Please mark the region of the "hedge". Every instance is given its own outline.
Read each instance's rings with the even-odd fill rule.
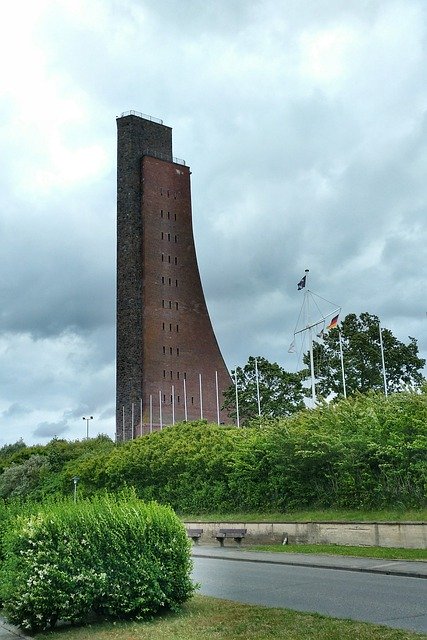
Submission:
[[[183,526],[170,507],[139,501],[133,493],[117,497],[106,495],[74,504],[69,501],[41,508],[32,516],[18,516],[12,521],[3,541],[4,560],[0,568],[0,593],[6,616],[13,623],[26,630],[39,631],[55,624],[57,620],[72,622],[82,622],[94,613],[110,618],[147,618],[164,608],[175,610],[194,593],[194,586],[191,580],[190,544]]]

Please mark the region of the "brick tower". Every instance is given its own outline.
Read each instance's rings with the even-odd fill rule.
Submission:
[[[228,417],[221,411],[222,393],[232,382],[215,338],[205,301],[197,263],[192,227],[190,180],[190,171],[184,162],[172,157],[172,130],[158,120],[131,111],[117,118],[118,136],[117,203],[117,316],[116,437],[118,441],[127,440],[178,421],[204,419],[213,422],[224,422]]]

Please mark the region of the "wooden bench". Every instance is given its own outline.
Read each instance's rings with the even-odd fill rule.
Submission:
[[[199,528],[189,528],[191,529],[187,529],[187,533],[188,537],[192,538],[193,542],[197,544],[203,532],[203,529]]]
[[[227,538],[233,538],[235,542],[240,545],[242,540],[246,536],[247,529],[226,529],[224,528],[219,530],[215,537],[220,543],[221,547],[225,546],[224,545],[224,540]]]

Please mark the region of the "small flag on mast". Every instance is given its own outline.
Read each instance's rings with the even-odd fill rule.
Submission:
[[[298,290],[299,290],[303,289],[306,285],[306,275],[304,275],[302,279],[299,282],[297,286]]]
[[[332,318],[332,319],[328,326],[325,328],[328,330],[332,329],[336,327],[338,323],[338,320],[339,314]]]

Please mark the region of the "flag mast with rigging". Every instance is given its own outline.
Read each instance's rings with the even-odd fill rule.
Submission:
[[[332,317],[331,321],[327,328],[332,328],[337,325],[338,316],[341,311],[341,307],[337,307],[332,311],[326,314],[322,313],[319,307],[314,300],[315,294],[307,287],[308,281],[309,269],[305,269],[305,274],[298,284],[298,290],[305,289],[302,307],[299,318],[303,316],[304,326],[300,329],[295,328],[294,335],[294,339],[292,343],[291,348],[295,345],[295,336],[308,331],[309,343],[310,373],[312,402],[314,408],[316,401],[315,375],[314,368],[313,343],[313,328],[319,325],[324,325],[319,335],[323,335],[327,318]],[[314,302],[321,316],[319,320],[312,321],[311,318],[310,302]],[[330,304],[334,304],[327,301]]]

